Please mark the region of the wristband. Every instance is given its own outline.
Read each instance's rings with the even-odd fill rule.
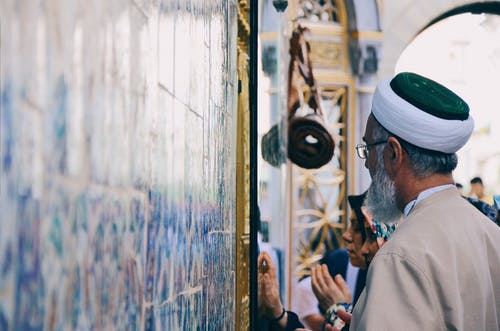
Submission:
[[[341,330],[345,325],[345,321],[344,323],[337,315],[337,311],[339,310],[343,310],[349,313],[353,312],[352,311],[352,305],[344,302],[340,302],[340,303],[333,304],[333,305],[329,307],[326,313],[325,318],[326,322],[336,327]]]
[[[284,307],[283,306],[281,314],[276,318],[271,319],[269,320],[273,323],[276,323],[280,321],[284,316],[286,311]]]

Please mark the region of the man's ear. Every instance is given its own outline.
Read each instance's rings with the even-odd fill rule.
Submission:
[[[388,138],[384,155],[384,160],[387,172],[390,178],[394,178],[397,174],[401,168],[403,164],[404,151],[400,143],[396,138],[392,136]]]

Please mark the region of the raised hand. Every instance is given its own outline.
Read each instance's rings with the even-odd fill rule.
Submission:
[[[280,299],[279,288],[276,278],[276,270],[271,258],[270,257],[267,252],[261,252],[258,258],[258,267],[259,271],[258,276],[258,304],[260,313],[270,319],[273,319],[277,317],[282,313],[283,307]]]
[[[341,275],[336,275],[334,279],[331,276],[326,265],[319,265],[312,268],[312,275],[311,282],[313,291],[323,309],[326,310],[333,304],[343,302],[350,303],[352,299],[352,295],[347,284]]]

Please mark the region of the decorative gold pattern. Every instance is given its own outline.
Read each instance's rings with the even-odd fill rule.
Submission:
[[[350,37],[352,38],[359,39],[366,39],[379,40],[383,39],[384,36],[383,32],[375,31],[353,31],[350,33]]]
[[[315,22],[332,22],[339,23],[339,10],[334,0],[316,1],[318,0],[299,0],[297,11],[297,17],[303,19],[309,20]]]
[[[241,51],[248,54],[248,48],[250,35],[249,12],[250,8],[249,3],[245,0],[239,0],[238,7],[238,47],[241,48]]]
[[[288,303],[291,304],[293,278],[297,277],[299,280],[310,273],[310,268],[319,261],[326,251],[344,246],[341,236],[346,227],[347,219],[347,176],[352,184],[353,172],[347,173],[347,159],[352,157],[351,142],[347,143],[348,131],[354,130],[353,121],[355,117],[348,109],[354,111],[353,88],[355,84],[350,72],[348,53],[347,11],[343,0],[299,0],[290,6],[291,19],[299,24],[308,27],[310,31],[306,37],[311,46],[311,59],[315,76],[321,91],[322,102],[327,124],[329,124],[336,143],[334,157],[330,163],[317,170],[305,170],[292,165],[289,169],[290,201],[290,220],[291,234],[289,240],[290,251],[289,264]],[[294,272],[291,269],[292,265],[296,266]]]
[[[249,266],[250,258],[249,254],[250,242],[250,238],[249,234],[241,234],[239,241],[239,247],[242,247],[238,251],[238,258],[237,265],[241,263],[240,267],[241,273],[239,273],[239,277],[236,282],[237,294],[242,296],[238,297],[239,309],[237,316],[239,316],[239,320],[236,321],[236,325],[235,330],[243,330],[248,331],[250,326],[249,313],[250,302],[249,289],[249,278],[250,272]],[[246,289],[248,293],[239,293],[240,287],[242,291]]]
[[[250,110],[249,87],[249,61],[248,50],[250,36],[249,13],[249,3],[245,0],[239,0],[238,7],[238,44],[237,53],[238,77],[240,89],[238,97],[237,142],[236,189],[237,194],[236,201],[236,259],[235,263],[236,267],[236,310],[235,331],[248,331],[250,328],[249,313],[250,301],[250,270],[249,266],[250,258],[250,187],[249,183],[250,165]]]
[[[309,40],[311,47],[311,60],[315,67],[341,68],[342,62],[342,45],[333,42],[329,40]]]
[[[294,221],[293,225],[299,244],[296,260],[297,264],[296,273],[298,280],[309,274],[311,267],[319,261],[325,252],[343,246],[341,236],[346,224],[346,181],[347,151],[346,147],[347,133],[346,125],[347,119],[347,99],[348,95],[346,87],[323,86],[321,96],[327,124],[333,135],[336,142],[335,153],[331,162],[319,169],[308,170],[293,166],[294,178],[292,185],[292,192],[296,192],[293,208]]]
[[[325,0],[322,6],[319,0],[305,0],[298,4],[298,8],[292,6],[291,11],[296,13],[296,21],[309,29],[309,33],[306,34],[306,38],[311,46],[311,58],[315,71],[315,76],[321,75],[323,69],[333,70],[339,73],[345,73],[345,75],[350,75],[349,62],[347,49],[348,49],[347,14],[344,2],[340,0]],[[315,8],[324,7],[333,7],[336,19],[334,23],[326,21],[319,21],[309,17],[300,15],[301,11],[300,6],[306,3],[313,3]],[[337,80],[329,82],[339,82]],[[341,81],[347,84],[347,81]]]

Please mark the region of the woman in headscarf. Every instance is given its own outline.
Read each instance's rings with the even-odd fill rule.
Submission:
[[[313,289],[320,302],[324,305],[329,305],[325,317],[327,323],[335,327],[335,330],[343,330],[350,318],[354,304],[351,304],[351,294],[342,276],[337,274],[333,279],[324,266],[318,266],[313,273]],[[367,269],[371,261],[379,249],[388,241],[398,225],[392,224],[388,224],[373,219],[364,206],[360,208],[362,215],[365,235],[365,239],[360,250],[365,260],[365,265]],[[328,301],[323,298],[330,298]]]
[[[361,252],[365,258],[366,265],[369,266],[373,258],[377,252],[390,238],[392,234],[395,230],[397,226],[397,223],[393,224],[390,224],[374,220],[367,210],[366,207],[362,207],[362,212],[364,216],[364,228],[366,235],[366,239],[361,249]]]
[[[346,245],[345,248],[327,252],[320,261],[320,265],[311,269],[311,276],[315,273],[317,268],[323,268],[332,276],[339,275],[345,280],[349,289],[350,297],[355,304],[365,285],[366,275],[366,268],[365,259],[361,252],[365,237],[363,217],[361,210],[364,200],[365,194],[360,195],[352,195],[348,196],[348,201],[351,209],[350,222],[342,237]],[[324,328],[326,310],[336,301],[335,293],[327,292],[323,298],[318,299],[312,289],[312,277],[306,277],[299,282],[296,286],[292,303],[292,310],[297,313],[303,323],[312,331],[320,331]]]

